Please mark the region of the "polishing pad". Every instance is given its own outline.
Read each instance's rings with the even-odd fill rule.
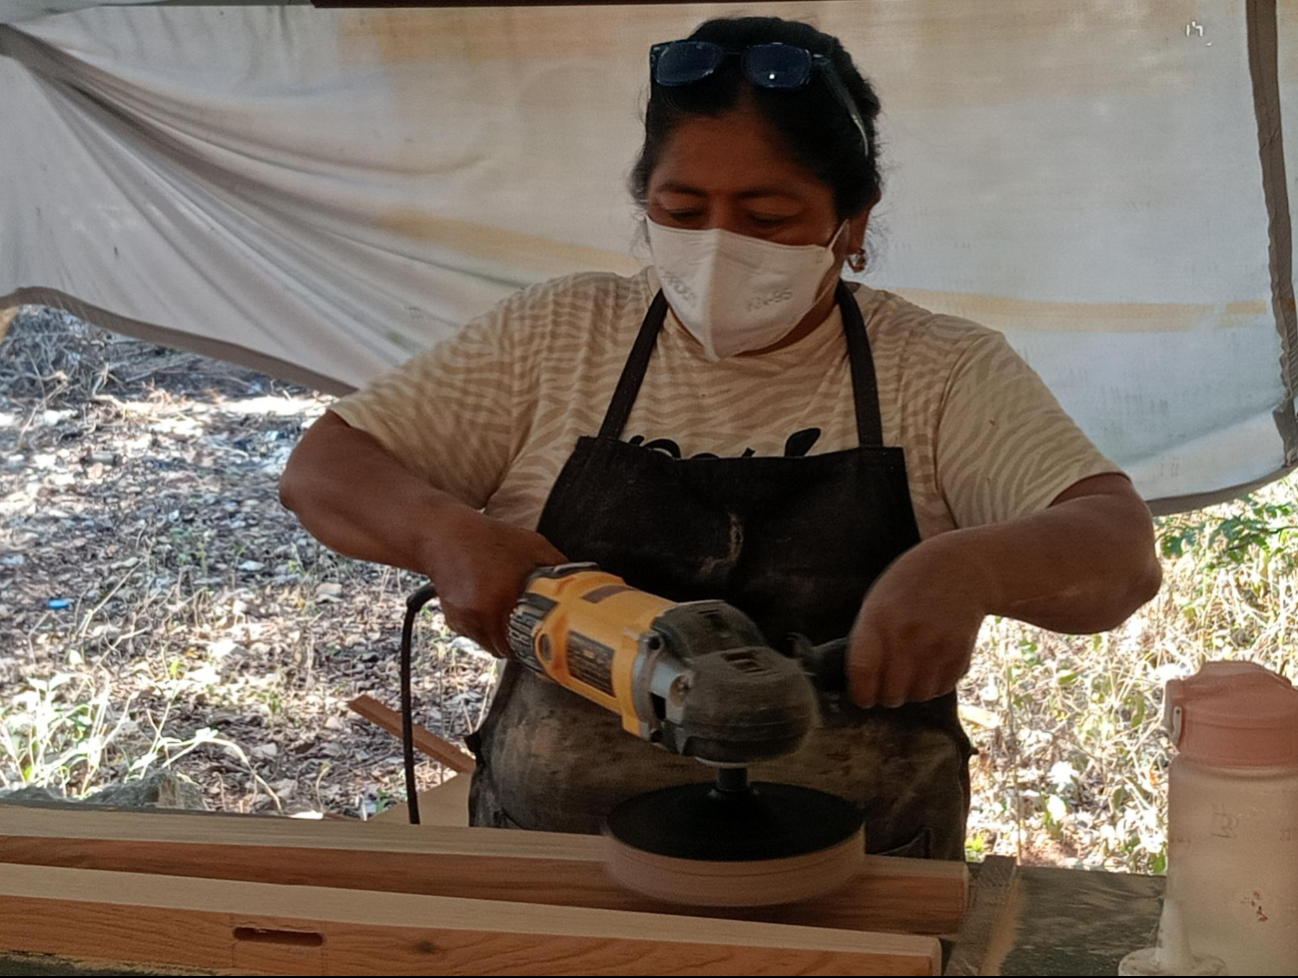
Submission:
[[[832,794],[792,785],[744,782],[733,791],[711,783],[672,787],[631,798],[613,810],[606,823],[607,866],[613,877],[628,888],[667,902],[705,906],[758,906],[796,902],[843,886],[859,872],[864,860],[863,818],[856,806]]]

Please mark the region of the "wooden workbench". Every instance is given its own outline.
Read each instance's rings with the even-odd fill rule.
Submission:
[[[1000,975],[1097,976],[1116,974],[1118,963],[1124,955],[1151,942],[1157,923],[1162,885],[1161,879],[1105,873],[1089,873],[1043,868],[1024,868],[1019,871],[1019,893],[1014,910],[1016,930]],[[94,968],[59,959],[13,958],[0,953],[0,975],[172,975],[200,973],[180,970],[139,971],[101,966]]]
[[[1150,946],[1156,933],[1164,879],[1101,872],[1085,873],[1076,871],[1028,867],[1020,869],[1020,897],[1015,915],[1018,930],[999,974],[1019,976],[1115,976],[1120,960],[1131,951]]]

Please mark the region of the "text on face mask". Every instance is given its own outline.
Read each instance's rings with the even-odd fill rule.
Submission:
[[[794,298],[792,290],[786,288],[762,295],[754,296],[747,303],[745,308],[749,311],[754,311],[790,301]]]
[[[668,270],[660,270],[659,274],[664,282],[678,298],[691,304],[696,304],[698,298],[695,292],[689,287],[687,283],[674,273]]]

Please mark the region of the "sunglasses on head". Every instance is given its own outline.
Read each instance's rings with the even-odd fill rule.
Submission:
[[[740,56],[743,75],[754,86],[772,90],[791,91],[805,87],[810,82],[813,72],[818,70],[835,96],[847,111],[859,132],[867,154],[870,146],[865,124],[856,105],[829,58],[795,45],[780,43],[763,43],[740,48],[724,46],[710,41],[679,40],[652,45],[650,52],[651,77],[654,83],[664,87],[679,87],[697,83],[711,76],[728,56]]]

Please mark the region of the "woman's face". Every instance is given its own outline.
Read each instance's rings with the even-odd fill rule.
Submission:
[[[650,219],[663,226],[690,229],[721,229],[786,245],[829,245],[840,225],[830,188],[785,154],[777,137],[751,107],[743,106],[720,117],[694,117],[678,126],[664,150],[649,180],[646,211]],[[869,210],[850,220],[847,232],[835,242],[839,260],[862,245]]]

